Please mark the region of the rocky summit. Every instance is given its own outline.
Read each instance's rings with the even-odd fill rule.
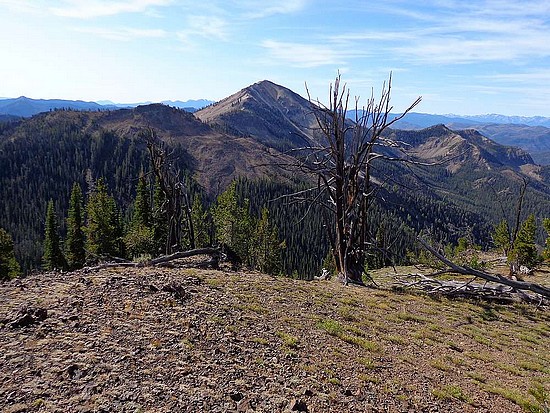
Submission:
[[[42,273],[0,284],[0,410],[4,412],[462,412],[519,412],[544,406],[533,396],[548,380],[550,333],[548,312],[525,306],[491,306],[461,301],[436,300],[422,296],[375,289],[343,286],[331,281],[300,281],[254,273],[188,268],[144,268],[85,270],[69,273]]]

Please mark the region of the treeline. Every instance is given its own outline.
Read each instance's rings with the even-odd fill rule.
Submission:
[[[199,191],[194,193],[189,215],[191,223],[178,222],[179,226],[192,229],[183,233],[180,245],[167,245],[173,239],[169,233],[171,225],[169,221],[174,219],[167,209],[167,195],[156,182],[143,173],[138,180],[135,198],[128,213],[118,207],[103,178],[94,183],[85,201],[79,184],[74,183],[66,219],[66,235],[62,241],[59,229],[59,222],[54,206],[54,199],[48,202],[44,236],[43,268],[47,270],[74,270],[102,260],[110,261],[119,259],[146,260],[174,251],[211,246],[219,246],[231,255],[235,263],[270,274],[279,274],[283,272],[281,255],[285,243],[279,239],[277,228],[272,224],[267,207],[261,209],[259,216],[252,216],[247,199],[239,203],[235,182],[219,195],[212,205],[206,207]],[[125,220],[124,215],[130,216]]]

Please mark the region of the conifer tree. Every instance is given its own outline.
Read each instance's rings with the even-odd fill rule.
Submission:
[[[499,248],[505,256],[508,256],[511,247],[510,232],[507,220],[502,220],[496,227],[495,225],[494,231],[492,235],[495,246]]]
[[[535,217],[532,213],[522,224],[516,237],[510,257],[515,271],[521,266],[524,265],[531,268],[537,264],[539,260],[535,242],[536,232],[536,222]]]
[[[85,262],[85,251],[84,247],[85,241],[83,229],[83,216],[82,193],[80,185],[75,182],[73,186],[69,203],[69,208],[67,220],[67,235],[65,243],[65,252],[68,268],[72,270],[78,269],[83,267]]]
[[[252,243],[253,221],[249,213],[249,204],[246,199],[243,206],[239,206],[236,190],[236,182],[234,181],[218,198],[212,214],[215,226],[216,239],[218,243],[228,245],[238,256],[242,262],[250,263],[250,251]]]
[[[124,238],[126,246],[131,257],[135,258],[143,254],[154,254],[155,248],[154,230],[151,223],[152,219],[151,208],[149,200],[149,193],[145,176],[142,174],[139,179],[136,191],[133,214],[130,226]]]
[[[121,228],[119,216],[114,199],[108,194],[105,179],[101,178],[97,182],[93,192],[90,193],[88,203],[86,208],[87,216],[87,223],[85,228],[86,238],[86,249],[89,254],[96,257],[101,255],[116,256],[122,255],[121,246]]]
[[[0,228],[0,280],[6,280],[17,277],[21,272],[19,264],[16,259],[14,252],[13,240],[10,234],[2,228]]]
[[[132,220],[132,224],[136,226],[142,226],[149,227],[151,223],[151,210],[149,192],[146,178],[144,174],[142,173],[139,178],[136,190],[136,197],[134,203],[134,208]]]
[[[544,259],[547,261],[550,261],[550,218],[547,218],[543,220],[543,226],[547,233],[548,234],[546,239],[545,248],[542,254]]]
[[[44,253],[43,254],[43,267],[47,270],[60,270],[65,268],[65,261],[61,250],[57,219],[54,208],[54,203],[52,199],[48,202],[45,226]]]
[[[261,212],[261,216],[256,225],[254,233],[254,240],[252,248],[252,266],[262,272],[269,274],[277,274],[281,271],[282,267],[281,250],[283,245],[278,238],[278,230],[271,224],[269,217],[269,212],[267,208],[263,207]]]
[[[195,239],[195,243],[197,248],[206,247],[211,244],[210,239],[210,234],[211,218],[208,212],[204,209],[202,201],[200,197],[196,196],[194,200],[192,205],[191,216],[193,223]]]

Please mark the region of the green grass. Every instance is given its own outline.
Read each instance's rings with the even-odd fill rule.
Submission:
[[[363,331],[352,326],[347,326],[345,327],[336,321],[328,319],[317,321],[316,327],[325,331],[330,335],[337,337],[348,343],[356,345],[370,352],[377,352],[381,350],[381,346],[377,343],[355,335],[347,334],[345,330],[350,330],[363,336]]]
[[[462,401],[466,403],[473,404],[473,400],[468,396],[464,393],[460,386],[454,385],[448,385],[441,388],[434,389],[432,392],[433,395],[442,400],[446,400],[455,399]]]
[[[291,348],[295,348],[298,346],[299,340],[298,338],[292,335],[282,331],[279,331],[275,334],[282,340],[284,344],[285,345]]]
[[[531,400],[532,399],[523,395],[515,389],[509,389],[497,386],[493,384],[485,387],[485,390],[490,393],[499,395],[521,407],[525,412],[532,413],[546,413],[543,406]]]
[[[319,328],[325,331],[330,335],[335,336],[340,336],[345,333],[344,332],[344,328],[336,321],[328,319],[327,319],[319,321],[316,325],[318,329]]]

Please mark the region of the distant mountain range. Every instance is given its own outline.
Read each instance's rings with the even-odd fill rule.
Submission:
[[[439,124],[443,124],[452,129],[474,129],[497,142],[504,145],[520,147],[530,153],[536,163],[543,165],[550,165],[550,118],[540,117],[527,117],[492,115],[466,116],[448,115],[435,115],[415,113],[409,113],[406,117],[395,124],[396,128],[408,130],[417,130]]]
[[[19,117],[30,117],[39,113],[46,112],[57,109],[68,109],[88,111],[107,110],[112,110],[135,107],[146,104],[150,104],[153,102],[119,104],[109,101],[90,102],[77,100],[45,99],[33,99],[22,96],[17,98],[0,98],[0,115],[9,115]],[[212,101],[201,99],[202,100],[174,101],[167,100],[160,102],[166,105],[183,109],[189,112],[193,112],[212,103]]]

